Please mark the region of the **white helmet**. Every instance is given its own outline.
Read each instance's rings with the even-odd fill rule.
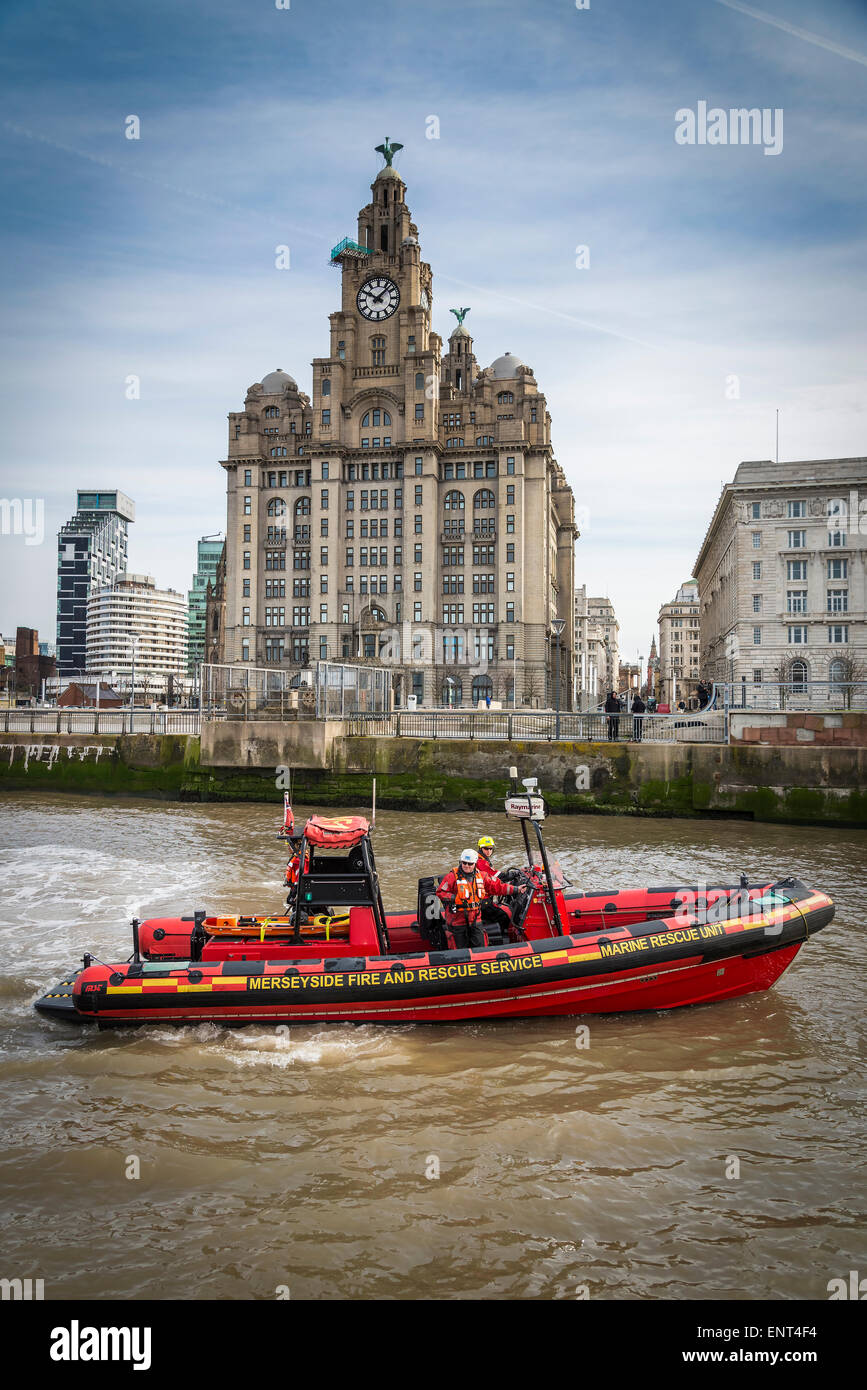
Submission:
[[[460,863],[475,866],[478,860],[478,855],[476,851],[470,848],[466,848],[462,853],[460,857]]]

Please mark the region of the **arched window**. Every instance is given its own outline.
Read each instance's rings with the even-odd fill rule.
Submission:
[[[457,490],[450,490],[446,495],[444,501],[444,506],[445,510],[461,510],[465,508],[465,498],[463,493]]]
[[[383,623],[387,622],[387,616],[384,610],[377,605],[371,605],[370,610],[369,609],[371,617],[374,621]]]
[[[491,678],[487,676],[477,676],[473,678],[472,687],[472,700],[474,705],[485,701],[488,696],[493,694],[493,686]]]
[[[418,371],[415,375],[415,389],[420,390],[424,389],[425,382],[423,373]]]
[[[265,417],[270,418],[279,418],[280,414],[279,408],[275,406],[270,406],[265,408],[264,413]]]
[[[792,663],[790,673],[790,677],[792,693],[801,694],[806,692],[808,676],[808,668],[806,662],[801,660],[797,660]]]
[[[473,502],[474,510],[495,508],[496,500],[494,493],[489,489],[480,489],[474,496]]]
[[[280,517],[285,515],[287,508],[285,500],[279,497],[275,497],[268,502],[267,509],[267,515],[270,517]]]
[[[362,427],[365,428],[385,426],[390,426],[392,422],[391,417],[388,411],[379,409],[366,412],[362,419]]]
[[[296,517],[309,515],[311,510],[311,501],[309,497],[305,496],[299,498],[295,504],[294,513]]]
[[[512,404],[514,401],[514,394],[510,391],[503,391],[497,394],[497,400],[499,404]]]
[[[846,662],[840,658],[836,658],[830,663],[829,670],[829,680],[832,686],[839,687],[847,680],[848,674]]]

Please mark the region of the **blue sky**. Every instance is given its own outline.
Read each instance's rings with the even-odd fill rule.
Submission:
[[[226,412],[241,408],[246,386],[279,365],[310,391],[310,359],[325,352],[340,289],[327,252],[354,224],[380,161],[372,149],[387,134],[405,145],[396,160],[435,280],[434,326],[447,337],[452,303],[473,306],[467,320],[481,365],[510,349],[532,366],[552,412],[554,446],[587,519],[577,551],[578,582],[615,600],[625,655],[647,654],[659,607],[689,574],[719,492],[741,460],[773,457],[775,409],[780,408],[780,458],[824,458],[867,454],[865,303],[867,8],[863,0],[767,0],[747,7],[738,0],[592,0],[588,11],[567,0],[347,4],[294,0],[286,11],[265,0],[154,0],[144,5],[5,2],[0,23],[0,177],[3,189],[1,369],[5,424],[0,496],[45,498],[46,544],[0,535],[0,632],[29,624],[54,640],[55,530],[73,512],[75,487],[119,487],[137,501],[129,566],[185,591],[194,567],[196,537],[223,527]],[[773,158],[755,146],[678,146],[674,113],[702,101],[721,107],[783,108],[784,150]],[[274,269],[274,246],[291,246],[291,271]],[[141,118],[141,140],[123,137],[128,114]],[[141,399],[126,400],[124,380],[139,375]],[[440,118],[440,139],[424,138],[429,115]],[[590,268],[576,268],[576,246],[590,247]]]

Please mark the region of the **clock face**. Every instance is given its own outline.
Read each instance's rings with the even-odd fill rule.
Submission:
[[[357,294],[357,303],[360,313],[369,321],[381,321],[391,316],[398,306],[400,299],[399,288],[393,280],[386,276],[370,277],[363,283]]]

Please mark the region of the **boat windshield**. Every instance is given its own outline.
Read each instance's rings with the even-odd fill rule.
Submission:
[[[555,889],[560,888],[569,883],[558,860],[549,857],[548,861],[552,879]],[[544,866],[541,853],[538,848],[532,848],[530,855],[530,862],[533,867],[544,870]]]

